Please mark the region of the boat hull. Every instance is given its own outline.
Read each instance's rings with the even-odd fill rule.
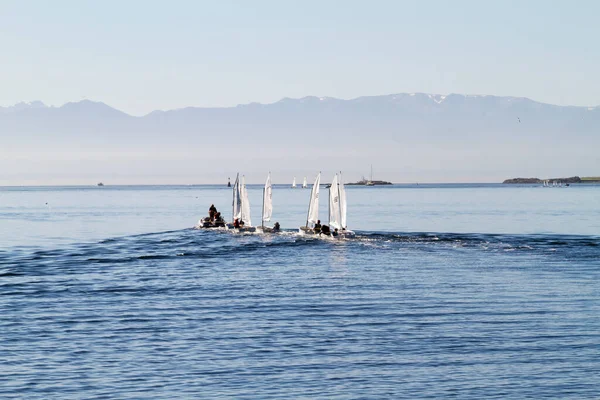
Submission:
[[[198,228],[205,229],[224,228],[227,226],[224,222],[210,222],[202,220],[200,220],[196,226]]]
[[[348,230],[338,231],[338,234],[335,236],[333,232],[327,233],[316,233],[312,228],[308,228],[304,226],[299,228],[299,233],[303,235],[316,236],[322,237],[341,238],[354,238],[356,235],[354,231]]]
[[[244,227],[236,228],[233,226],[234,225],[230,223],[226,225],[227,229],[242,233],[247,232],[254,232],[258,229],[255,227]]]

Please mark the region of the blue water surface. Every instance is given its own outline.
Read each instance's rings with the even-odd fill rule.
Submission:
[[[401,185],[390,187],[348,187],[349,225],[358,232],[354,240],[327,240],[297,235],[297,227],[305,223],[309,191],[282,186],[274,188],[274,218],[287,230],[281,235],[237,234],[191,228],[213,202],[228,218],[232,192],[216,186],[0,188],[0,397],[36,399],[171,398],[283,399],[290,398],[362,399],[369,398],[555,398],[592,399],[600,397],[600,187],[580,185],[563,188],[491,185]],[[260,224],[261,186],[249,187],[254,225]],[[322,218],[327,220],[326,189],[322,188]]]

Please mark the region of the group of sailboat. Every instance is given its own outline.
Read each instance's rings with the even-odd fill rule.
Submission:
[[[553,181],[548,180],[544,180],[543,183],[543,187],[561,187],[563,186],[562,181],[553,180]],[[568,186],[568,185],[569,184],[565,185]]]
[[[319,197],[321,173],[319,171],[312,188],[309,203],[306,224],[299,228],[299,232],[308,235],[320,235],[346,237],[351,237],[356,236],[354,232],[347,229],[347,205],[346,194],[341,172],[335,174],[329,189],[329,225],[321,225],[319,217]]]
[[[307,180],[306,175],[303,180],[302,187],[303,188],[307,188]],[[294,176],[291,188],[297,188],[296,181],[296,177]]]
[[[265,233],[275,233],[281,231],[278,221],[271,227],[264,225],[271,220],[273,213],[271,172],[269,172],[263,191],[263,202],[261,220],[261,225],[257,227],[252,226],[250,211],[250,205],[244,176],[240,177],[238,172],[232,188],[232,223],[225,223],[213,204],[209,210],[209,217],[201,219],[198,224],[198,228],[210,228],[221,227],[242,232],[252,232],[259,231]],[[300,228],[300,232],[304,234],[324,236],[354,237],[355,233],[347,229],[347,209],[346,194],[341,172],[336,173],[329,188],[329,225],[321,225],[319,218],[319,197],[321,174],[319,171],[312,188],[309,203],[306,225]],[[303,187],[307,185],[305,177]]]

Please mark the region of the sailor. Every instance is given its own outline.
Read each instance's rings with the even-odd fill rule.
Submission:
[[[321,233],[321,224],[319,219],[316,224],[315,224],[313,229],[315,233]]]
[[[336,229],[332,232],[332,236],[337,237],[339,233],[338,230],[338,228],[334,228]]]
[[[277,222],[276,221],[273,227],[273,232],[277,232],[280,231],[280,224]]]
[[[243,227],[245,223],[243,222],[245,221],[241,220],[239,222],[239,226],[242,227]]]
[[[215,226],[224,226],[225,224],[224,220],[222,217],[220,212],[217,212],[215,215]]]
[[[330,235],[330,230],[329,226],[325,225],[324,224],[321,228],[321,233],[326,235]]]
[[[213,203],[209,208],[209,216],[211,220],[214,220],[215,216],[215,215],[217,212],[217,210]]]
[[[235,219],[233,224],[234,228],[240,228],[240,223],[239,219],[235,218],[237,219]]]

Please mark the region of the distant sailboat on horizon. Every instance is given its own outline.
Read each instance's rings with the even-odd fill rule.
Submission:
[[[293,179],[292,186],[290,187],[295,188],[297,187],[296,182],[296,178],[295,175]]]
[[[302,187],[303,188],[307,188],[307,179],[305,175],[303,182]]]
[[[373,170],[372,165],[371,163],[370,179],[367,181],[365,185],[368,186],[374,186],[373,177]]]

